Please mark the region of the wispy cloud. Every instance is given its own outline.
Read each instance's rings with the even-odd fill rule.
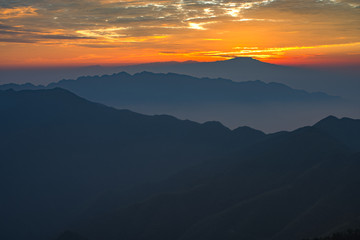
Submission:
[[[28,7],[22,7],[8,8],[4,8],[0,9],[0,19],[20,18],[31,16],[36,16],[37,14],[37,9],[30,6],[26,6]]]
[[[360,47],[360,42],[350,42],[352,43],[332,44],[325,45],[303,46],[295,46],[285,47],[271,48],[249,47],[236,47],[233,49],[234,51],[225,52],[217,51],[201,52],[200,54],[227,58],[242,57],[268,58],[274,58],[282,56],[292,51],[298,51],[312,49],[316,49],[318,50],[330,48],[353,47]]]
[[[91,33],[93,37],[104,37],[101,31],[110,32],[110,29],[120,29],[127,28],[127,36],[131,36],[138,29],[144,27],[152,27],[152,31],[147,31],[147,34],[162,35],[164,30],[171,28],[180,28],[196,30],[203,30],[208,28],[204,26],[210,22],[243,21],[270,21],[277,22],[285,20],[280,17],[276,19],[269,13],[291,11],[301,14],[317,11],[317,14],[322,12],[326,13],[330,11],[335,10],[340,13],[346,10],[352,16],[351,10],[359,1],[303,0],[245,0],[240,1],[222,0],[206,0],[202,1],[186,0],[140,1],[93,0],[87,1],[83,0],[73,1],[66,0],[62,1],[58,0],[50,1],[38,0],[18,1],[4,1],[0,3],[0,19],[10,19],[9,23],[13,25],[20,25],[48,31],[61,28],[73,34]],[[115,31],[111,31],[114,38],[116,35]],[[118,37],[124,37],[120,33]]]
[[[102,48],[125,47],[133,46],[138,47],[155,48],[157,52],[164,52],[164,48],[170,48],[190,50],[194,48],[206,51],[232,52],[234,47],[240,44],[246,47],[250,47],[256,45],[263,48],[289,47],[293,41],[299,45],[310,45],[315,46],[353,42],[360,38],[360,9],[358,0],[199,0],[150,0],[146,1],[132,0],[54,0],[50,1],[42,0],[15,0],[11,1],[0,1],[0,35],[2,46],[6,47],[5,43],[18,43],[77,46],[84,48]]]

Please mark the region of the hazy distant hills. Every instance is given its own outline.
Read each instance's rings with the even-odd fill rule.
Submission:
[[[303,68],[277,65],[263,62],[247,57],[239,57],[233,59],[221,61],[209,62],[194,62],[192,61],[179,63],[175,62],[163,63],[152,63],[121,67],[117,68],[118,71],[125,71],[130,73],[134,73],[144,71],[149,71],[157,73],[167,73],[169,72],[189,75],[197,77],[223,78],[230,79],[234,81],[249,81],[260,80],[266,82],[275,82],[282,83],[294,88],[307,90],[312,92],[317,91],[325,92],[330,94],[347,98],[360,100],[360,83],[359,81],[360,75],[352,74],[339,74],[331,72],[307,69]]]
[[[353,107],[338,97],[331,96],[321,92],[311,93],[301,90],[293,89],[283,84],[277,83],[265,83],[261,81],[236,82],[220,78],[213,79],[209,78],[199,78],[183,75],[170,73],[164,74],[158,74],[147,72],[143,72],[132,75],[124,72],[115,74],[89,77],[81,77],[76,80],[64,80],[44,86],[36,86],[29,83],[20,85],[14,84],[1,85],[0,89],[13,89],[17,90],[61,87],[89,100],[122,109],[128,109],[147,114],[169,114],[184,119],[188,119],[203,122],[211,120],[219,121],[232,128],[241,125],[249,125],[268,132],[282,130],[294,129],[305,124],[312,124],[317,120],[330,114],[341,115],[354,115]],[[274,116],[268,118],[269,114]]]
[[[1,85],[0,89],[42,89],[36,83],[49,84],[48,87],[59,87],[67,89],[87,99],[122,109],[128,109],[145,114],[167,114],[183,119],[188,119],[199,122],[219,121],[228,127],[234,128],[240,125],[246,125],[267,132],[272,132],[284,130],[293,130],[304,125],[311,125],[320,119],[330,115],[345,117],[360,118],[360,87],[359,74],[343,74],[270,64],[249,58],[235,58],[230,60],[211,62],[182,62],[152,63],[129,66],[107,67],[95,66],[91,67],[12,70],[0,70],[0,81],[9,84]],[[333,101],[319,92],[341,97],[343,101]],[[17,85],[17,83],[31,82],[35,84]],[[83,75],[75,81],[62,79],[75,79]],[[122,73],[123,70],[133,75]],[[149,72],[158,73],[164,74],[153,74]]]
[[[65,68],[22,69],[6,70],[0,70],[0,81],[3,83],[20,83],[31,82],[35,84],[46,84],[64,79],[74,79],[81,76],[111,74],[123,71],[133,74],[145,71],[160,73],[175,73],[189,75],[197,77],[224,78],[239,82],[260,80],[266,82],[276,82],[285,84],[293,88],[306,90],[312,92],[322,91],[332,95],[339,96],[346,98],[360,100],[360,91],[359,74],[353,74],[337,73],[293,67],[282,66],[273,64],[266,63],[250,58],[242,57],[224,61],[206,62],[196,62],[192,61],[186,62],[177,62],[153,63],[127,66],[107,67],[97,66]]]
[[[201,124],[189,121],[182,121],[169,116],[147,116],[124,110],[118,110],[85,100],[66,90],[57,88],[52,90],[0,91],[0,153],[0,183],[2,194],[0,201],[0,238],[11,240],[30,240],[55,239],[59,235],[61,240],[81,239],[98,240],[162,240],[223,239],[284,240],[318,236],[360,225],[360,195],[358,189],[360,182],[360,141],[360,120],[345,118],[327,117],[311,127],[305,127],[292,132],[280,132],[268,135],[245,126],[232,131],[216,122]]]
[[[163,74],[157,74],[149,72],[143,72],[132,75],[124,72],[111,75],[81,77],[75,80],[63,80],[55,83],[51,83],[45,87],[31,84],[8,84],[0,85],[0,89],[29,90],[60,87],[71,91],[85,98],[113,106],[131,105],[133,104],[184,105],[210,104],[217,103],[236,103],[240,104],[245,103],[278,102],[301,102],[334,101],[341,99],[338,97],[330,96],[322,92],[311,93],[301,90],[295,90],[283,84],[277,83],[265,83],[260,81],[236,82],[230,80],[219,78],[215,79],[205,78],[198,78],[190,76],[171,73]]]

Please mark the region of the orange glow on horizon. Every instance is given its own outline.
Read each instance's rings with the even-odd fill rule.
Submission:
[[[125,65],[154,62],[182,61],[215,61],[229,59],[235,57],[251,57],[266,62],[287,65],[355,65],[360,63],[360,28],[359,5],[345,0],[333,1],[305,1],[301,4],[288,0],[283,1],[267,0],[229,2],[225,1],[200,1],[196,3],[173,0],[151,1],[80,0],[71,4],[57,0],[49,4],[34,1],[33,6],[9,2],[0,4],[0,68],[23,67],[58,66],[119,65]]]

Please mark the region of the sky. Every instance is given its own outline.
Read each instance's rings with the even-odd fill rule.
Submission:
[[[151,62],[174,61],[213,61],[229,59],[235,57],[252,57],[265,62],[288,65],[337,66],[347,66],[360,65],[360,0],[206,0],[202,1],[184,0],[137,1],[129,0],[0,0],[0,68],[51,66],[120,65]]]

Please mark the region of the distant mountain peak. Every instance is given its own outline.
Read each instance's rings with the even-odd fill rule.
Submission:
[[[332,115],[330,115],[326,117],[321,120],[314,125],[314,126],[318,126],[326,124],[327,126],[327,124],[336,122],[340,120],[340,119]]]
[[[133,74],[133,76],[138,75],[155,75],[155,73],[148,71],[144,71],[137,73]]]
[[[327,121],[332,120],[330,121],[338,120],[340,119],[335,116],[331,115],[329,115],[329,116],[323,119],[323,121]]]
[[[237,128],[233,130],[232,129],[233,133],[234,133],[240,136],[263,136],[267,135],[263,132],[259,130],[246,126],[242,126]]]
[[[355,119],[347,118],[345,117],[341,119],[331,115],[320,121],[313,126],[318,129],[324,132],[343,143],[348,147],[356,151],[360,152],[360,140],[359,136],[360,132],[360,119]]]
[[[224,126],[221,122],[217,121],[208,121],[204,123],[201,125],[211,128],[217,128],[229,130],[228,128]]]
[[[258,62],[264,63],[260,61],[251,57],[235,57],[233,58],[228,60],[224,60],[221,62],[237,62],[242,63],[246,62],[253,63],[260,63]]]
[[[231,60],[236,61],[259,61],[251,57],[235,57],[231,59],[230,58],[230,62]]]
[[[115,73],[112,75],[121,76],[132,76],[130,74],[124,71],[120,71],[122,72]]]
[[[315,127],[328,126],[333,126],[334,128],[334,124],[338,125],[340,124],[342,125],[350,128],[352,124],[360,121],[360,120],[356,119],[354,119],[346,117],[339,118],[335,116],[331,115],[329,115],[329,116],[321,120],[314,125]]]

